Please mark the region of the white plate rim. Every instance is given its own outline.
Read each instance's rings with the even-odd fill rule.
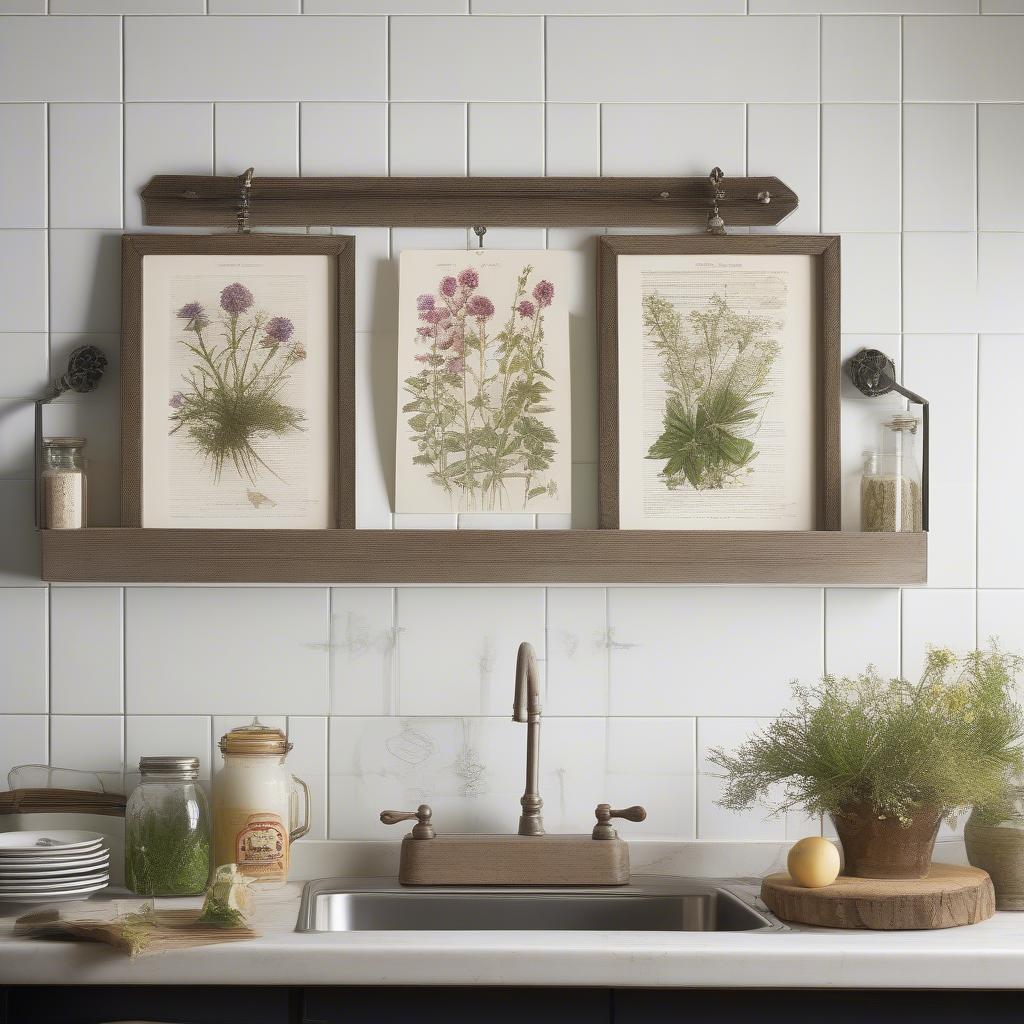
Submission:
[[[24,873],[45,872],[49,873],[58,872],[64,869],[75,869],[93,867],[109,862],[110,856],[109,851],[104,851],[103,853],[80,859],[64,859],[39,863],[34,861],[23,864],[15,865],[0,864],[0,878]]]
[[[99,884],[107,884],[109,880],[109,874],[105,873],[94,877],[86,879],[80,879],[74,882],[70,881],[53,881],[46,883],[27,884],[23,883],[18,886],[0,887],[0,893],[7,894],[14,892],[48,892],[52,891],[73,892]]]
[[[88,846],[78,849],[51,848],[30,854],[21,853],[17,854],[5,854],[0,851],[0,864],[15,864],[62,858],[71,858],[87,856],[98,852],[106,848],[104,842],[98,841]]]
[[[68,877],[78,877],[103,873],[109,871],[109,860],[98,863],[77,868],[60,868],[36,871],[28,871],[12,874],[0,874],[0,885],[9,885],[19,881],[44,881],[48,879]]]
[[[70,902],[82,900],[108,887],[109,883],[102,883],[90,888],[79,891],[75,891],[44,893],[24,893],[18,894],[0,893],[0,902],[43,904],[51,902]]]
[[[0,857],[6,854],[15,855],[35,855],[86,848],[103,843],[104,834],[85,830],[54,829],[36,831],[32,830],[0,833]],[[42,839],[62,839],[66,840],[55,846],[36,846],[35,843]],[[24,841],[17,841],[12,837],[18,837]]]

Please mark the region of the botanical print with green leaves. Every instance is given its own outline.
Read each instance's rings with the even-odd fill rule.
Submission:
[[[758,455],[758,433],[767,404],[773,395],[767,381],[781,349],[774,336],[780,324],[771,316],[742,314],[731,307],[724,289],[711,295],[704,307],[691,309],[685,316],[657,290],[644,295],[642,312],[644,333],[659,354],[661,375],[667,388],[662,415],[662,432],[646,453],[646,458],[662,463],[658,477],[669,491],[687,487],[701,491],[739,486],[752,471]]]
[[[567,353],[551,361],[552,342],[560,351],[567,345],[564,285],[527,262],[517,261],[513,272],[508,261],[469,260],[464,253],[460,262],[442,268],[429,280],[432,290],[407,293],[404,262],[402,303],[416,306],[404,310],[402,346],[411,359],[402,363],[400,419],[404,419],[405,456],[413,467],[399,465],[399,508],[427,512],[442,507],[455,511],[494,512],[550,510],[568,488],[557,457],[568,444],[567,429],[557,426],[556,405],[568,398],[558,393],[568,383],[557,375]],[[415,467],[441,501],[426,508],[406,505],[405,492],[412,487],[408,470]],[[410,486],[402,487],[403,471]],[[556,324],[552,340],[549,325]]]

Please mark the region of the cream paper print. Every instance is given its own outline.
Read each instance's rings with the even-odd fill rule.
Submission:
[[[144,257],[144,524],[148,526],[302,527],[323,528],[333,525],[331,493],[332,374],[335,342],[331,328],[328,259],[317,256],[150,256]]]
[[[817,316],[812,285],[813,261],[807,256],[740,255],[619,256],[620,528],[808,530],[815,525],[816,380]]]
[[[571,512],[569,346],[566,254],[546,251],[408,251],[401,254],[398,362],[399,389],[396,464],[396,511],[402,513],[486,512]]]

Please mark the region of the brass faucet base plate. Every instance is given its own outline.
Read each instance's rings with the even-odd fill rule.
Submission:
[[[539,837],[512,835],[439,835],[429,840],[414,839],[407,835],[402,842],[399,882],[404,885],[496,885],[518,886],[541,885],[625,885],[630,879],[628,846],[622,839],[594,840],[588,835],[547,835]]]

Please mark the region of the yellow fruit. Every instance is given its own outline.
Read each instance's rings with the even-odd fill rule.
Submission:
[[[803,839],[794,844],[788,856],[787,863],[788,872],[797,885],[808,888],[819,888],[831,884],[838,876],[840,868],[840,856],[835,844],[817,835]]]

